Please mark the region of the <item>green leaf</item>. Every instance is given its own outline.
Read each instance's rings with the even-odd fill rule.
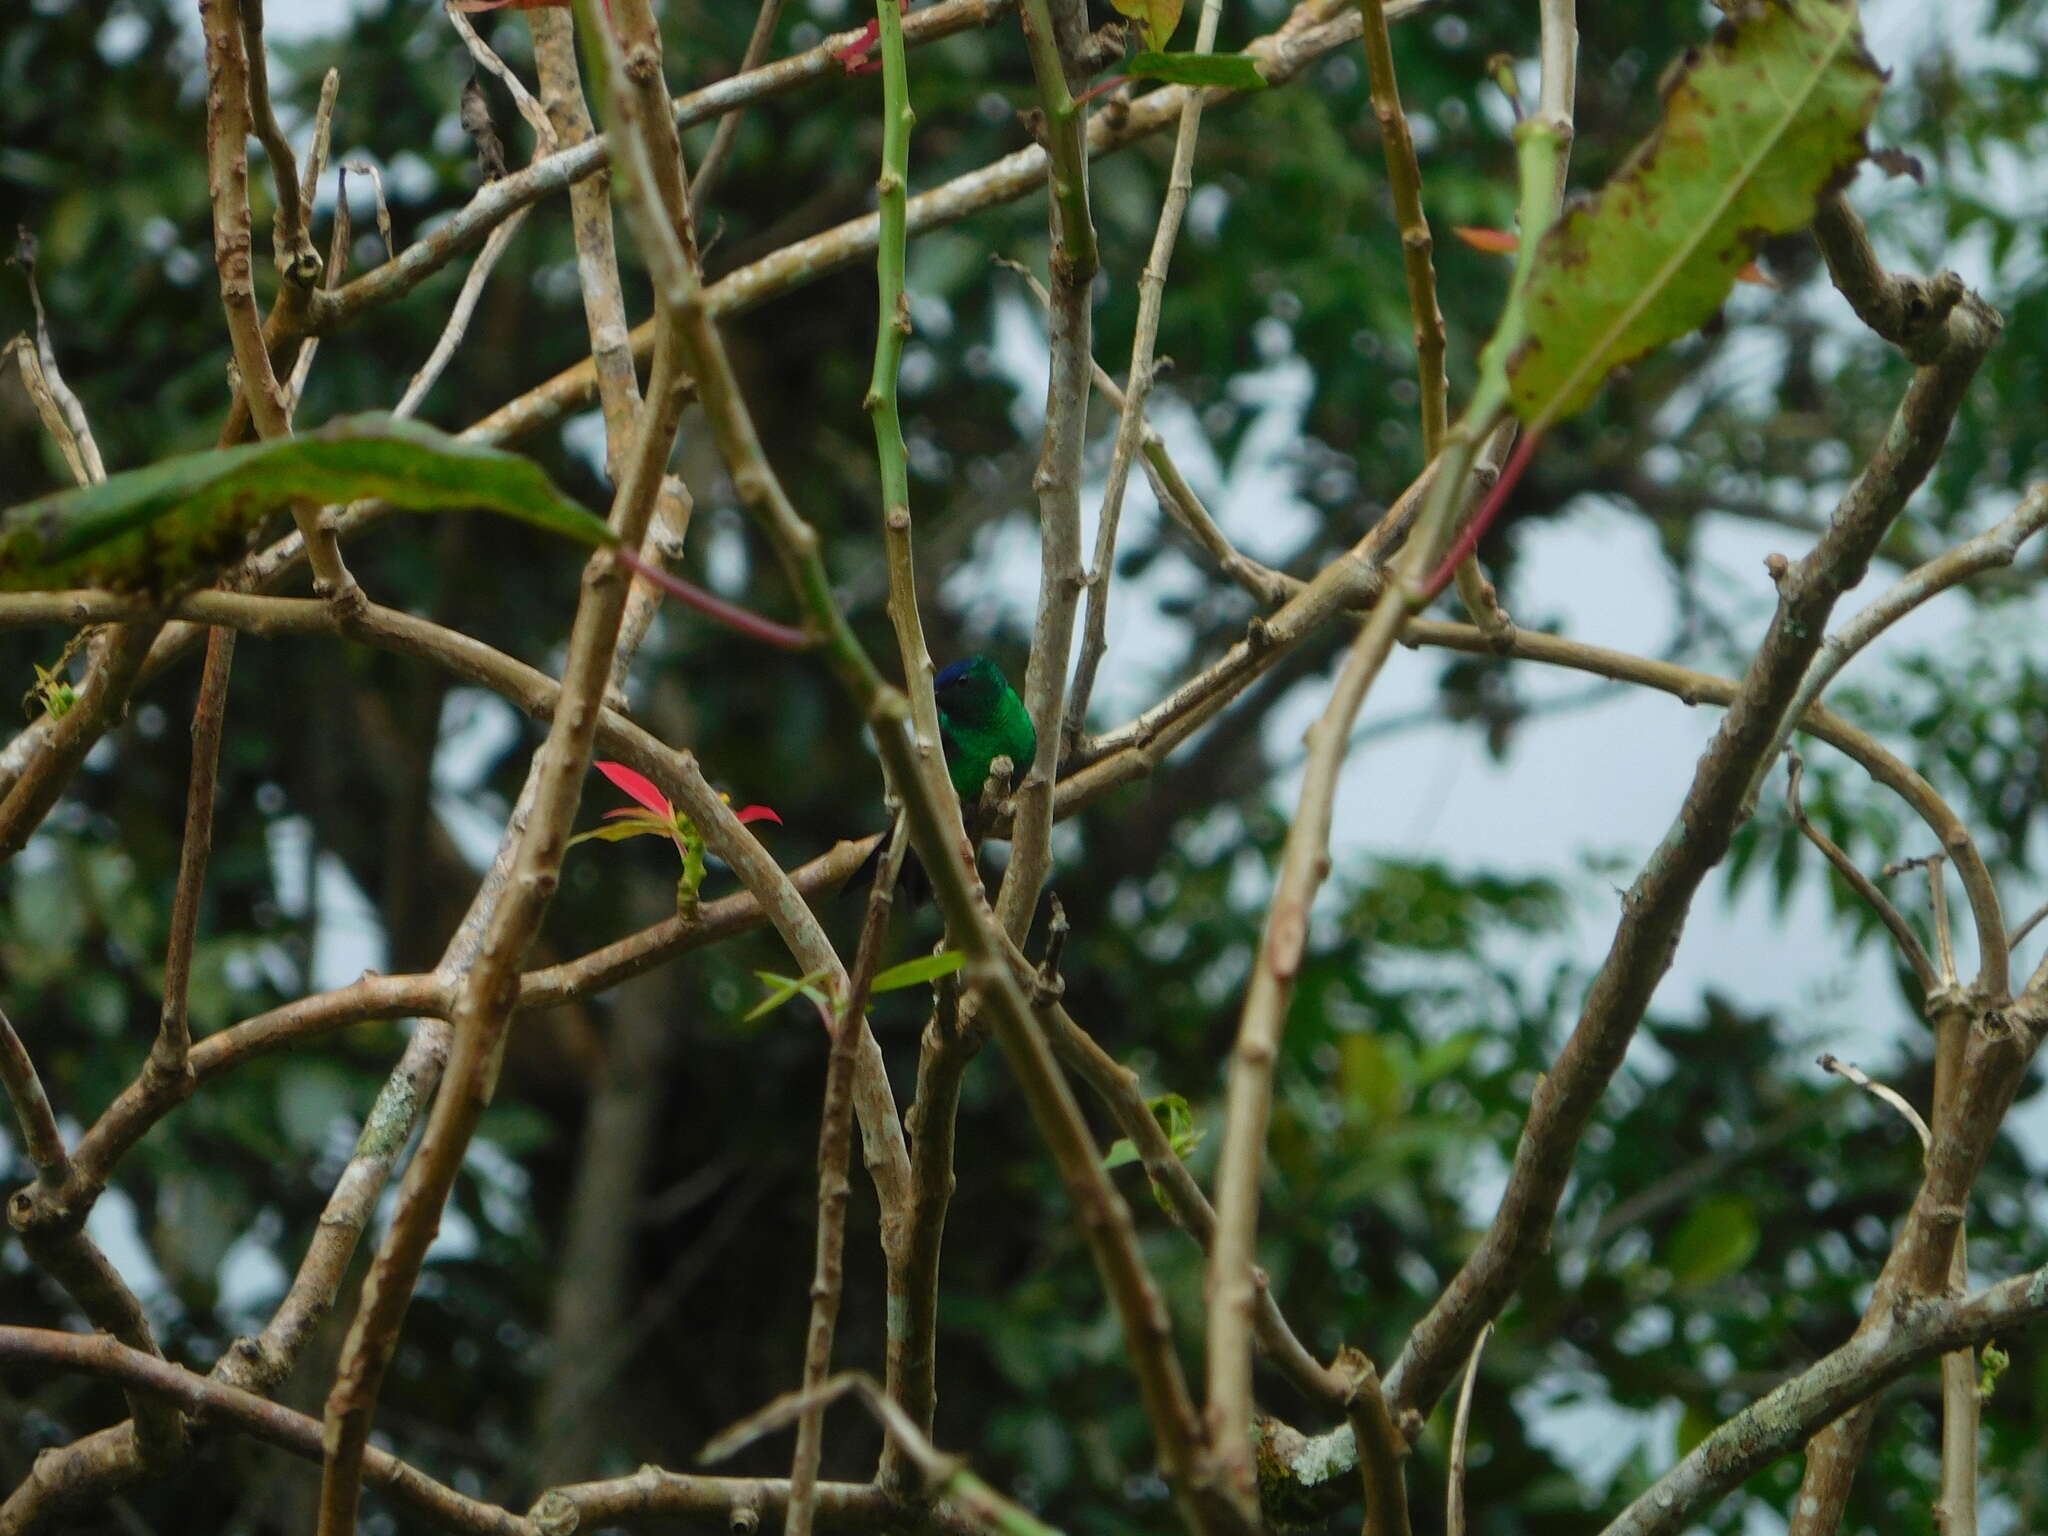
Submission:
[[[1165,1132],[1170,1145],[1176,1156],[1186,1159],[1200,1144],[1206,1133],[1196,1128],[1192,1109],[1185,1097],[1178,1093],[1169,1093],[1148,1101],[1148,1107]]]
[[[1129,77],[1155,79],[1166,83],[1202,87],[1218,87],[1240,91],[1263,90],[1268,83],[1252,57],[1236,54],[1168,53],[1148,51],[1133,56],[1125,65],[1125,72]]]
[[[1138,22],[1147,49],[1161,49],[1170,40],[1182,16],[1184,0],[1111,0],[1114,9],[1120,14]]]
[[[1665,1261],[1677,1285],[1688,1288],[1704,1287],[1741,1269],[1756,1251],[1761,1232],[1752,1202],[1740,1196],[1722,1195],[1709,1197],[1693,1207],[1668,1242]]]
[[[641,836],[656,836],[671,840],[677,835],[674,823],[650,814],[637,814],[607,822],[571,837],[564,848],[591,840],[615,842]]]
[[[1842,0],[1802,0],[1798,6],[1747,4],[1665,93],[1663,123],[1594,199],[1567,212],[1538,244],[1523,300],[1528,335],[1509,365],[1513,409],[1534,430],[1582,410],[1612,370],[1700,326],[1719,307],[1763,236],[1803,228],[1824,191],[1841,182],[1865,153],[1864,136],[1882,88],[1883,76],[1864,49],[1855,6]]]
[[[815,985],[826,976],[826,971],[818,970],[799,978],[791,978],[764,971],[755,971],[757,978],[772,989],[769,995],[744,1016],[742,1022],[753,1022],[778,1008],[800,993],[822,1007],[828,1006],[828,1001]]]
[[[911,987],[934,980],[957,971],[964,961],[964,955],[956,951],[942,951],[887,968],[875,976],[870,984],[870,995]]]
[[[1147,1106],[1164,1133],[1175,1155],[1185,1160],[1199,1147],[1206,1133],[1196,1127],[1191,1107],[1183,1094],[1169,1093],[1147,1101]],[[1140,1155],[1129,1138],[1118,1138],[1104,1156],[1102,1167],[1112,1169],[1140,1161]]]
[[[595,547],[614,541],[607,524],[562,494],[536,465],[517,455],[460,440],[409,420],[371,413],[337,419],[314,431],[261,443],[185,455],[21,504],[0,513],[0,591],[90,586],[160,592],[210,577],[215,568],[243,552],[250,536],[269,515],[297,498],[332,504],[377,497],[410,512],[482,507]]]

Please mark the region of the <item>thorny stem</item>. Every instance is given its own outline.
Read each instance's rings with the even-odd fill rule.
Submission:
[[[888,606],[909,706],[912,740],[926,783],[942,772],[943,756],[932,684],[933,670],[919,609],[906,450],[902,434],[898,385],[903,347],[912,327],[905,278],[910,133],[916,117],[910,104],[901,10],[897,0],[877,0],[877,52],[881,61],[883,141],[878,181],[877,322],[874,365],[864,401],[875,435],[889,585]],[[958,1085],[972,1046],[957,1037],[940,1037],[936,1019],[920,1055],[915,1096],[908,1118],[912,1176],[910,1217],[903,1241],[888,1254],[890,1299],[885,1366],[888,1394],[921,1432],[929,1434],[935,1409],[935,1347],[939,1253],[953,1180],[952,1149]],[[912,1469],[897,1438],[888,1437],[883,1446],[876,1480],[894,1491],[908,1490]]]

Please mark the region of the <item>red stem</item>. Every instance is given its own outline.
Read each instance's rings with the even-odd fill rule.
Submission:
[[[1131,77],[1127,75],[1116,75],[1107,78],[1088,88],[1073,98],[1075,104],[1080,105],[1098,97],[1126,83]]]
[[[813,644],[811,636],[803,630],[775,622],[721,598],[697,585],[645,561],[636,552],[617,545],[615,553],[626,568],[686,605],[749,637],[781,649],[796,651],[808,650]]]
[[[1434,600],[1451,582],[1459,565],[1471,555],[1502,509],[1542,439],[1542,432],[1532,432],[1522,438],[1487,497],[1427,582],[1420,596],[1418,607]]]

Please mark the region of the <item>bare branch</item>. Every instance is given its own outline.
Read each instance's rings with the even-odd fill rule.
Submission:
[[[1919,979],[1924,993],[1932,994],[1939,984],[1933,967],[1916,934],[1899,910],[1832,839],[1812,822],[1801,803],[1800,790],[1804,769],[1803,759],[1795,750],[1788,754],[1787,804],[1792,820],[1886,927],[1903,957]]]
[[[191,1042],[188,1009],[190,969],[211,846],[218,769],[226,697],[236,640],[235,631],[223,628],[210,631],[206,661],[191,723],[192,757],[179,870],[172,903],[159,1032],[151,1053],[150,1068],[173,1078],[189,1075]]]
[[[274,255],[282,282],[308,288],[320,275],[320,259],[310,238],[309,200],[300,182],[296,159],[272,108],[267,73],[267,56],[263,40],[263,0],[241,0],[240,24],[248,68],[248,104],[254,132],[270,161],[276,201],[273,237]]]
[[[61,1183],[70,1173],[70,1158],[33,1061],[4,1011],[0,1011],[0,1080],[13,1107],[21,1133],[23,1148],[42,1182]]]
[[[953,1503],[985,1530],[1004,1536],[1059,1536],[1056,1532],[998,1493],[970,1472],[962,1459],[940,1453],[894,1401],[864,1373],[848,1372],[778,1399],[718,1437],[701,1452],[704,1461],[720,1461],[762,1435],[787,1425],[793,1419],[804,1423],[840,1396],[853,1395],[881,1424],[887,1434],[922,1472],[928,1496]]]
[[[1842,500],[1826,536],[1779,581],[1779,608],[1712,746],[1702,759],[1678,818],[1629,893],[1612,946],[1588,993],[1579,1022],[1554,1068],[1539,1081],[1499,1213],[1478,1248],[1416,1329],[1388,1377],[1391,1396],[1401,1408],[1434,1402],[1483,1323],[1496,1315],[1545,1243],[1577,1144],[1664,970],[1694,894],[1740,824],[1750,782],[1812,660],[1834,601],[1861,577],[1878,542],[1937,456],[1965,388],[1998,332],[1997,317],[1974,301],[1954,313],[1953,343],[1940,360],[1917,371],[1886,438]]]
[[[1192,187],[1192,166],[1205,98],[1190,94],[1182,106],[1166,190],[1151,247],[1138,282],[1139,308],[1128,371],[1129,391],[1116,407],[1119,415],[1092,561],[1086,575],[1087,590],[1082,645],[1063,722],[1062,753],[1070,753],[1082,735],[1099,665],[1107,649],[1107,607],[1121,512],[1131,466],[1145,432],[1144,407],[1154,380],[1156,343],[1168,273]],[[1193,51],[1200,55],[1212,52],[1222,0],[1204,0]]]
[[[1676,1536],[1721,1496],[1924,1359],[2019,1328],[2048,1312],[2048,1268],[2002,1282],[1965,1299],[1909,1302],[1715,1430],[1671,1471],[1641,1494],[1601,1536]]]
[[[1350,1347],[1340,1352],[1332,1373],[1350,1379],[1345,1404],[1346,1416],[1360,1450],[1359,1465],[1364,1491],[1363,1536],[1410,1536],[1410,1524],[1403,1465],[1409,1447],[1394,1423],[1376,1368],[1363,1352]]]
[[[106,470],[82,403],[64,380],[56,356],[36,274],[37,244],[24,226],[19,232],[12,262],[22,268],[36,319],[36,334],[32,353],[23,338],[9,346],[17,355],[23,378],[48,429],[56,439],[79,484],[93,484],[106,479]]]

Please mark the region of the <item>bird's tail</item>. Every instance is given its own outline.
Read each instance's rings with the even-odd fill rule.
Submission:
[[[930,879],[914,849],[905,849],[894,894],[907,908],[916,909],[932,900],[933,890]],[[857,893],[864,897],[880,875],[891,838],[889,831],[877,837],[871,850],[840,890],[842,895]]]

